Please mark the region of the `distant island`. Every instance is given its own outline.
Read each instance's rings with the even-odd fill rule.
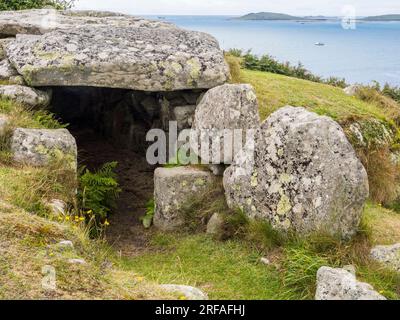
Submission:
[[[260,12],[258,13],[250,13],[240,17],[235,18],[235,19],[240,20],[300,20],[303,18],[280,13],[264,12]]]
[[[276,21],[280,20],[287,21],[297,21],[302,22],[311,21],[318,21],[339,20],[342,18],[338,17],[314,16],[304,16],[304,17],[288,15],[288,14],[268,12],[261,12],[257,13],[250,13],[243,16],[234,18],[236,20],[261,20]],[[378,21],[387,22],[396,21],[400,21],[400,14],[389,14],[387,15],[373,16],[361,18],[356,19],[359,21],[371,22]]]
[[[387,22],[396,21],[400,21],[400,14],[391,14],[389,15],[384,15],[376,16],[372,16],[360,19],[362,21],[380,21]]]

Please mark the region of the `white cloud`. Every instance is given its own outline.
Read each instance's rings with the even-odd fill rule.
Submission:
[[[214,0],[110,0],[77,0],[76,5],[76,9],[85,9],[108,10],[134,14],[150,14],[157,15],[161,14],[165,15],[169,14],[208,15],[232,15],[263,11],[281,12],[296,15],[340,15],[344,6],[349,5],[353,5],[356,9],[357,15],[376,15],[390,13],[400,13],[400,9],[399,0],[339,0],[331,1],[309,0]]]

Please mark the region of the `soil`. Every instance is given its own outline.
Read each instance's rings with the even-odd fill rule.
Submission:
[[[106,162],[117,161],[118,165],[117,169],[118,179],[122,191],[118,200],[118,204],[113,213],[109,219],[110,224],[106,231],[106,240],[123,256],[131,256],[139,254],[145,250],[149,250],[149,240],[151,235],[151,231],[145,230],[140,221],[140,217],[144,215],[146,210],[146,203],[153,197],[154,183],[153,175],[155,167],[148,164],[145,157],[145,151],[141,152],[137,152],[124,148],[119,147],[115,142],[106,139],[91,129],[86,129],[69,127],[69,129],[76,139],[78,147],[79,161],[80,165],[85,165],[91,170],[99,168]]]

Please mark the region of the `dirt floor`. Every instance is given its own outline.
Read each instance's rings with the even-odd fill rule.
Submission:
[[[144,250],[148,250],[148,240],[151,232],[144,229],[139,219],[145,214],[147,201],[152,198],[154,187],[153,175],[155,167],[149,165],[145,158],[145,152],[138,153],[124,148],[118,147],[115,143],[106,140],[97,133],[89,129],[78,129],[70,127],[70,131],[75,137],[77,141],[80,165],[85,165],[90,169],[95,169],[101,167],[105,162],[118,161],[117,173],[118,173],[120,186],[122,190],[118,202],[118,206],[110,217],[110,225],[106,232],[106,238],[113,247],[122,255],[127,256],[137,255]]]

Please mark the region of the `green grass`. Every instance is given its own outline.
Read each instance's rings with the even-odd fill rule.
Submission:
[[[236,241],[218,242],[203,234],[189,236],[181,235],[166,235],[158,234],[153,240],[153,245],[160,250],[156,252],[152,251],[135,258],[125,258],[123,265],[126,270],[139,270],[147,279],[161,283],[187,284],[199,287],[209,294],[210,299],[277,299],[280,291],[279,273],[273,266],[269,267],[259,263],[260,253],[250,248],[246,244]]]
[[[389,120],[388,114],[383,111],[376,105],[364,102],[354,97],[350,97],[345,94],[342,89],[328,85],[260,71],[241,70],[241,75],[240,80],[245,83],[250,83],[255,88],[258,98],[260,106],[260,117],[264,119],[279,108],[288,105],[304,107],[321,115],[328,115],[342,124],[350,119],[374,117],[383,120]]]

